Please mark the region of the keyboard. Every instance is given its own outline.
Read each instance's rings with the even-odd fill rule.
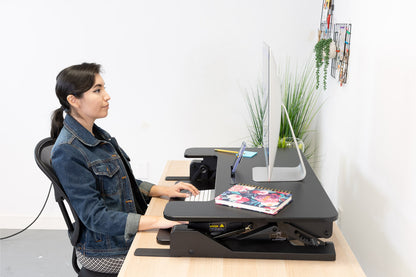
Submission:
[[[194,196],[195,195],[191,195],[187,197],[186,197],[184,201],[191,201],[189,202],[196,201],[210,201],[214,199],[215,197],[215,190],[213,189],[209,190],[200,190],[200,192],[198,195]]]

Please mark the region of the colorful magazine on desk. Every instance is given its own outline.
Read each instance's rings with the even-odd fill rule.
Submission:
[[[276,214],[285,206],[292,200],[292,194],[289,192],[257,187],[255,186],[243,184],[236,184],[226,191],[220,195],[215,198],[215,204],[225,205],[238,208],[246,209],[254,211],[262,212],[268,214]]]

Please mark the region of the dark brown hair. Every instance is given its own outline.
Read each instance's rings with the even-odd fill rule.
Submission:
[[[78,65],[74,65],[64,69],[57,75],[55,91],[61,106],[61,107],[55,110],[52,115],[51,130],[50,134],[52,138],[57,138],[63,126],[64,119],[63,114],[64,111],[68,113],[70,112],[70,105],[67,100],[68,95],[73,95],[78,98],[79,98],[95,84],[95,75],[101,73],[101,65],[93,63],[83,63]]]

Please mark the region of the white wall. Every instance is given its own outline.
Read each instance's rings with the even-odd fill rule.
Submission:
[[[49,135],[50,115],[59,105],[54,92],[55,78],[60,70],[70,65],[86,61],[102,63],[105,72],[103,76],[112,99],[109,116],[96,122],[115,136],[132,158],[136,176],[157,183],[167,159],[182,159],[186,147],[210,146],[240,146],[242,139],[248,139],[246,108],[243,95],[248,88],[255,87],[260,78],[262,42],[266,41],[273,47],[277,58],[294,57],[301,60],[311,54],[316,35],[316,26],[319,21],[320,1],[293,3],[286,1],[184,1],[113,1],[1,0],[0,5],[1,42],[0,47],[0,79],[3,104],[0,110],[1,130],[0,138],[4,156],[1,160],[0,228],[21,228],[31,221],[40,209],[46,196],[49,182],[36,166],[32,151],[39,140]],[[32,228],[65,228],[58,208],[52,197],[42,217]]]
[[[318,172],[320,179],[336,205],[341,209],[338,223],[350,245],[368,276],[416,276],[414,247],[416,244],[413,238],[416,231],[416,207],[414,199],[416,192],[416,148],[415,144],[416,92],[414,83],[416,74],[416,41],[414,35],[414,14],[416,3],[412,1],[401,1],[400,6],[390,1],[379,1],[375,0],[363,1],[335,1],[335,22],[352,22],[350,70],[347,85],[341,88],[331,77],[328,83],[327,100],[318,119],[320,158],[321,163]]]
[[[45,198],[49,183],[32,160],[35,143],[49,134],[49,115],[58,105],[54,92],[54,80],[57,73],[66,66],[85,61],[93,61],[103,64],[105,71],[103,75],[112,98],[109,117],[97,123],[115,135],[132,158],[136,174],[156,183],[167,159],[182,159],[184,149],[193,146],[238,146],[248,135],[246,128],[246,109],[242,95],[247,88],[254,87],[260,77],[262,40],[270,43],[278,59],[288,57],[301,61],[310,55],[315,41],[322,1],[125,1],[15,1],[2,0],[0,4],[1,41],[0,46],[0,77],[2,101],[0,139],[4,156],[1,160],[0,228],[22,228],[37,214]],[[319,153],[318,175],[335,205],[341,209],[339,223],[349,243],[368,276],[415,276],[416,272],[412,266],[415,226],[415,186],[416,182],[414,110],[415,42],[413,35],[413,1],[407,0],[396,3],[384,1],[338,0],[335,7],[335,22],[352,22],[351,58],[348,84],[341,89],[330,76],[328,83],[327,100],[317,121]],[[35,228],[63,228],[61,216],[52,198]]]

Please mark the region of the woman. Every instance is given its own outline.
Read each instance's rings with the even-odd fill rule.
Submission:
[[[104,81],[100,74],[100,65],[92,63],[84,63],[66,68],[58,74],[55,91],[61,105],[53,114],[52,119],[51,136],[56,139],[52,152],[52,165],[71,203],[84,226],[76,250],[77,256],[80,263],[89,270],[108,273],[117,273],[120,269],[125,256],[137,231],[158,228],[168,228],[181,223],[170,221],[162,217],[144,215],[150,197],[164,195],[170,197],[187,197],[179,191],[184,188],[196,196],[199,192],[192,184],[180,183],[170,187],[158,186],[135,179],[130,168],[128,157],[113,138],[105,131],[94,124],[96,119],[106,117],[108,113],[110,96],[105,89]],[[65,110],[67,116],[62,116]]]

